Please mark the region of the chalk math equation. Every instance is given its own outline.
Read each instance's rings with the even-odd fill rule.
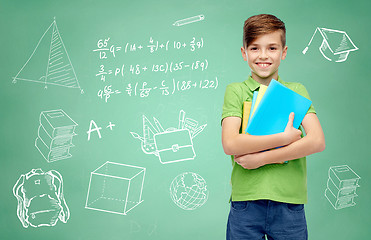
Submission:
[[[115,67],[107,69],[104,64],[100,65],[99,72],[96,74],[104,83],[106,79],[106,76],[110,75],[116,77],[118,76],[125,77],[126,73],[133,75],[139,75],[147,72],[158,73],[162,73],[166,74],[184,70],[190,70],[194,71],[196,70],[203,71],[208,69],[208,63],[207,58],[203,60],[198,60],[194,62],[187,63],[183,61],[177,62],[168,62],[156,64],[151,64],[151,66],[140,64],[131,64],[129,65],[123,64],[119,67]]]
[[[150,53],[154,53],[162,51],[179,50],[184,49],[188,50],[192,52],[196,51],[196,50],[204,47],[204,41],[202,36],[198,38],[194,37],[189,41],[180,41],[176,40],[170,41],[171,40],[161,41],[155,40],[150,36],[148,43],[130,42],[123,43],[123,45],[116,45],[110,43],[110,37],[103,39],[99,39],[97,43],[97,48],[92,51],[95,52],[99,52],[99,59],[108,59],[109,56],[116,57],[120,52],[125,53],[130,53],[147,51]]]
[[[158,92],[160,95],[165,96],[172,95],[177,92],[181,92],[190,90],[198,88],[199,89],[217,89],[218,85],[218,78],[216,77],[212,80],[206,80],[194,81],[190,80],[186,81],[177,81],[173,78],[170,84],[164,80],[162,81],[160,85],[152,85],[147,82],[137,83],[139,82],[133,83],[128,83],[125,90],[126,94],[131,97],[135,97],[136,96],[141,98],[145,98],[149,96],[151,92]],[[107,85],[103,87],[105,88],[99,90],[97,96],[107,102],[111,95],[121,94],[122,92],[119,90],[112,89],[112,85]]]
[[[98,90],[96,95],[107,103],[114,96],[138,97],[144,99],[152,95],[163,96],[167,96],[198,89],[205,91],[206,89],[215,90],[219,84],[218,77],[205,74],[209,68],[209,61],[201,56],[201,52],[196,52],[205,47],[204,37],[191,37],[187,41],[174,40],[156,40],[151,36],[147,42],[123,42],[122,45],[113,43],[110,37],[97,39],[96,48],[91,51],[98,53],[96,54],[100,66],[94,74],[95,78],[101,82],[101,86]],[[164,60],[163,55],[175,50],[175,57],[179,57],[179,54],[187,52],[191,59],[185,60]],[[134,54],[139,53],[144,57],[159,53],[152,62],[140,63]],[[192,79],[183,79],[185,78],[171,75],[178,72],[192,72]],[[131,57],[135,57],[135,62]]]

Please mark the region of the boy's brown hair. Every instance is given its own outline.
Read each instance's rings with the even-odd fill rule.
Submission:
[[[260,36],[264,34],[268,34],[274,32],[278,30],[282,30],[283,32],[281,35],[282,47],[286,46],[286,30],[284,22],[280,20],[280,19],[273,15],[267,14],[261,14],[259,15],[252,16],[245,21],[243,29],[243,47],[247,47],[255,40]]]

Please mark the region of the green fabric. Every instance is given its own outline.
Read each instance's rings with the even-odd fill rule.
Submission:
[[[307,202],[307,184],[306,161],[305,157],[298,159],[289,161],[283,164],[271,164],[252,170],[246,169],[235,163],[232,155],[232,166],[233,166],[231,178],[232,190],[232,201],[240,201],[266,199],[275,201],[299,204],[303,204]],[[233,116],[242,118],[243,104],[244,101],[252,101],[253,92],[259,88],[260,84],[250,77],[242,83],[232,83],[227,86],[224,99],[222,116],[222,120],[227,117]],[[305,87],[301,83],[285,82],[278,77],[277,81],[301,95],[309,99],[309,95]],[[312,104],[307,113],[316,113]],[[242,133],[242,128],[239,132]]]

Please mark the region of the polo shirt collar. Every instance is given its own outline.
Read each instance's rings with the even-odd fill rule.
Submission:
[[[244,84],[248,86],[251,91],[255,91],[260,87],[260,83],[259,83],[252,78],[251,75],[250,75],[248,79],[244,81]],[[277,81],[281,83],[283,82],[281,78],[278,75]]]

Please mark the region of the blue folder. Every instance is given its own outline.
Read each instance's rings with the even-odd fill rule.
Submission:
[[[269,135],[284,132],[286,126],[291,112],[295,112],[293,126],[298,129],[302,121],[308,110],[311,105],[312,101],[304,97],[283,85],[275,80],[273,78],[254,114],[247,125],[246,131],[251,135]]]

